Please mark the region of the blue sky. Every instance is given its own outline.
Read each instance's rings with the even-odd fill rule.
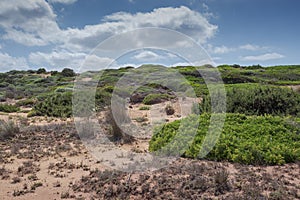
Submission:
[[[164,28],[180,32],[193,39],[206,50],[209,55],[216,64],[238,64],[245,65],[260,64],[264,66],[288,64],[298,64],[300,25],[300,1],[284,0],[164,0],[120,0],[116,1],[100,0],[1,0],[0,5],[0,71],[6,71],[14,69],[33,69],[44,67],[50,70],[60,70],[65,67],[77,69],[84,63],[95,47],[106,39],[112,36],[141,28],[153,27]],[[128,65],[137,66],[144,63],[155,63],[167,65],[185,64],[186,60],[180,58],[170,52],[152,49],[145,49],[131,52],[116,60],[113,53],[92,55],[92,63],[96,63],[98,67],[106,66],[113,61],[119,67]],[[157,43],[166,39],[157,37]],[[140,37],[135,42],[142,42]],[[168,40],[172,41],[171,35]],[[123,41],[125,46],[127,41]]]

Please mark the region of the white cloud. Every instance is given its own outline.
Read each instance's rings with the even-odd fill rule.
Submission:
[[[206,41],[214,36],[218,28],[216,25],[211,24],[206,16],[200,13],[183,6],[175,8],[172,7],[158,8],[150,12],[141,13],[141,12],[133,14],[124,12],[114,13],[105,17],[99,24],[87,25],[82,28],[71,28],[61,29],[58,25],[56,16],[50,3],[59,3],[70,4],[76,2],[76,0],[32,0],[28,1],[20,0],[0,0],[0,30],[4,33],[0,37],[5,40],[11,40],[17,43],[27,46],[47,46],[52,53],[32,52],[28,58],[31,64],[48,65],[52,67],[67,67],[78,66],[79,61],[83,60],[87,53],[91,51],[98,44],[107,38],[113,35],[134,30],[139,28],[154,27],[169,29],[186,34],[200,43],[206,43]],[[155,33],[152,32],[146,33],[151,35],[151,40],[147,41],[143,35],[136,34],[134,40],[124,40],[123,44],[117,45],[129,46],[128,43],[134,41],[137,46],[149,45],[172,46],[178,48],[183,48],[187,46],[187,42],[180,40],[179,42],[175,36],[162,34],[158,31]],[[109,55],[103,56],[108,59]],[[223,51],[221,49],[216,51]]]
[[[68,4],[72,4],[76,2],[78,0],[48,0],[49,3],[53,3]]]
[[[12,69],[24,70],[28,69],[28,64],[25,58],[23,57],[13,57],[11,56],[6,53],[0,53],[0,71],[4,72],[5,71],[14,70]]]
[[[29,54],[29,61],[34,64],[41,66],[50,66],[52,70],[53,69],[59,69],[63,67],[73,67],[75,68],[80,66],[85,59],[86,58],[86,54],[82,53],[59,52],[55,52],[47,53],[37,52]]]
[[[249,61],[265,61],[277,59],[284,58],[285,56],[281,54],[275,53],[267,53],[265,54],[253,56],[248,56],[242,57],[242,60]]]
[[[224,46],[215,47],[213,51],[214,51],[214,53],[218,54],[222,54],[227,53],[231,51],[232,51],[232,49],[227,47],[223,45]]]
[[[206,50],[210,53],[217,54],[225,54],[230,52],[235,51],[235,48],[232,48],[224,46],[225,45],[219,46],[214,46],[209,44],[208,43],[207,48]]]
[[[248,44],[244,44],[246,45],[242,45],[238,48],[245,50],[254,51],[267,49],[267,47],[263,47],[258,45]]]
[[[216,25],[210,24],[206,18],[196,11],[193,11],[186,7],[183,6],[178,8],[173,8],[171,7],[154,9],[152,12],[131,14],[130,13],[120,12],[109,15],[105,17],[102,23],[94,25],[88,25],[81,29],[76,28],[64,30],[63,33],[64,43],[63,47],[68,49],[70,51],[87,51],[93,48],[98,44],[110,36],[139,28],[151,27],[166,28],[184,33],[201,43],[205,43],[209,38],[213,37],[218,27]],[[141,46],[146,43],[149,44],[161,44],[179,46],[186,45],[185,41],[179,41],[175,43],[176,38],[171,35],[166,36],[164,35],[160,35],[160,31],[155,33],[151,32],[153,40],[149,41],[145,41],[146,39],[141,35],[137,34],[130,36],[135,38],[135,44],[140,44]],[[123,40],[128,42],[132,41],[132,38],[128,38],[131,40]],[[128,43],[124,44],[124,46],[129,46]]]
[[[170,65],[171,67],[182,66],[189,66],[193,64],[186,62],[177,62],[179,63],[174,63]]]
[[[56,22],[56,16],[50,6],[46,1],[42,0],[33,0],[29,1],[17,0],[2,0],[0,3],[0,28],[4,29],[5,34],[1,37],[4,39],[10,39],[21,44],[29,46],[39,46],[48,44],[50,42],[55,42],[59,41],[59,34],[60,30]]]
[[[207,46],[206,44],[206,49],[209,53],[216,54],[225,54],[230,52],[234,52],[239,50],[256,51],[260,51],[269,49],[268,47],[256,45],[251,44],[247,44],[236,47],[228,47],[223,45],[221,46],[214,46],[210,44],[208,44]]]
[[[162,56],[155,53],[151,51],[143,51],[133,57],[135,59],[139,61],[145,61],[150,62],[159,60],[163,58]]]
[[[106,68],[111,68],[110,64],[114,65],[113,64],[114,60],[110,58],[106,57],[101,57],[94,55],[91,55],[87,56],[84,62],[82,68],[81,66],[81,71],[86,71],[90,70],[95,71],[100,70]]]
[[[156,27],[167,28],[181,32],[186,34],[192,37],[198,41],[203,43],[209,38],[213,37],[218,27],[215,25],[210,24],[206,18],[198,12],[190,10],[189,8],[182,6],[178,8],[167,7],[155,9],[151,12],[147,13],[139,13],[133,14],[121,12],[110,15],[105,17],[105,20],[109,23],[118,22],[129,27],[135,28],[150,27]]]
[[[64,67],[70,67],[75,69],[76,70],[80,70],[80,67],[82,71],[93,70],[98,70],[102,69],[106,67],[114,61],[113,59],[105,57],[101,57],[94,55],[88,55],[84,53],[75,53],[63,51],[59,52],[55,51],[54,52],[48,53],[37,52],[35,53],[31,53],[29,57],[29,61],[34,64],[41,66],[45,65],[50,66],[52,70],[55,69],[60,69]]]
[[[3,0],[0,4],[0,25],[5,31],[4,39],[10,39],[22,44],[30,46],[40,46],[48,44],[54,44],[59,45],[64,43],[64,47],[68,47],[71,51],[74,47],[75,50],[90,49],[108,37],[120,33],[138,28],[149,27],[157,27],[170,29],[184,33],[192,37],[197,41],[201,43],[206,42],[209,38],[213,37],[218,27],[210,23],[206,17],[195,11],[183,6],[177,8],[169,7],[154,9],[152,12],[131,14],[130,13],[120,12],[106,16],[101,23],[93,25],[86,25],[83,29],[73,28],[69,28],[65,30],[60,29],[56,21],[56,17],[50,5],[45,0],[33,0],[28,2],[21,0]],[[72,2],[69,0],[53,0],[49,2]]]

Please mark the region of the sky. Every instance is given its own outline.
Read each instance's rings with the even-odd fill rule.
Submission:
[[[83,65],[100,68],[131,66],[138,66],[142,64],[161,64],[169,66],[192,64],[202,64],[203,60],[189,60],[189,54],[196,54],[197,51],[206,53],[208,58],[216,65],[227,64],[251,65],[258,64],[265,66],[299,64],[300,26],[300,1],[291,0],[150,0],[12,0],[0,0],[0,71],[37,69],[43,67],[49,70],[60,70],[67,67],[79,71]],[[199,46],[199,50],[191,49],[187,43],[192,40]],[[157,32],[150,30],[142,32],[149,27],[154,28],[161,28],[165,33]],[[109,50],[102,47],[106,41],[114,43]],[[182,56],[177,52],[187,52]],[[182,33],[182,38],[177,35]],[[120,51],[124,47],[124,51]]]

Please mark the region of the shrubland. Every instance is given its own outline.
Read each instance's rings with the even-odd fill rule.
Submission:
[[[300,94],[293,91],[292,89],[280,87],[264,85],[243,85],[243,87],[227,87],[226,102],[226,108],[228,113],[243,113],[249,115],[262,115],[266,114],[286,116],[286,115],[299,116],[300,114]],[[203,112],[211,112],[211,97],[212,96],[219,101],[217,105],[221,104],[224,99],[219,92],[212,92],[210,96],[206,96],[203,101],[200,105],[200,110]]]
[[[266,115],[264,116],[249,116],[242,114],[227,114],[223,130],[214,147],[204,158],[219,161],[228,161],[248,164],[271,165],[282,164],[299,161],[300,159],[300,134],[299,124],[295,122],[292,118],[284,118],[277,116]],[[199,126],[196,130],[190,123],[191,117],[165,124],[161,127],[157,128],[149,144],[149,150],[153,152],[158,151],[166,155],[173,155],[174,151],[181,152],[183,157],[194,158],[199,158],[199,154],[205,137],[209,127],[211,114],[205,113],[199,116],[190,116],[193,117],[199,117]],[[181,124],[184,124],[184,130],[192,131],[196,131],[196,134],[185,151],[178,149],[179,144],[172,144],[172,141],[178,133],[179,128]],[[186,138],[177,138],[175,142],[182,141]],[[216,115],[223,115],[221,114],[213,114]],[[167,145],[169,142],[172,145]]]

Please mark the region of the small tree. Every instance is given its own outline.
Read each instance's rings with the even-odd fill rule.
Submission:
[[[64,68],[61,73],[62,76],[67,77],[72,77],[76,76],[76,73],[74,72],[75,71],[69,68]]]
[[[37,70],[37,74],[42,74],[47,72],[45,68],[40,68]]]

